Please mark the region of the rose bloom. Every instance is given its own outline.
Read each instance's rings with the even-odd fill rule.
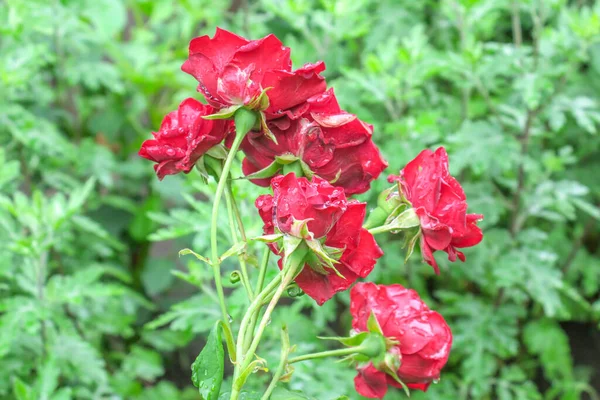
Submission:
[[[292,72],[290,54],[290,49],[286,47],[272,34],[258,40],[248,40],[218,27],[213,38],[206,36],[197,37],[190,42],[188,60],[182,65],[182,70],[197,79],[199,83],[198,90],[204,94],[208,102],[216,108],[223,108],[235,105],[247,105],[257,98],[266,88],[269,101],[269,105],[265,112],[267,119],[280,117],[285,114],[293,115],[302,111],[306,99],[325,90],[327,82],[318,74],[325,69],[324,63],[308,64]]]
[[[308,220],[307,226],[314,239],[324,240],[324,245],[332,248],[343,249],[343,253],[335,268],[343,277],[339,276],[333,269],[324,267],[318,272],[307,263],[295,280],[301,289],[321,305],[337,292],[348,289],[359,277],[364,278],[372,271],[376,261],[383,253],[372,236],[362,225],[366,212],[366,203],[346,199],[343,189],[333,186],[323,179],[315,177],[310,181],[303,177],[297,178],[293,172],[284,176],[279,176],[273,179],[272,184],[274,195],[262,195],[257,199],[255,204],[264,223],[264,234],[274,234],[276,228],[284,234],[290,234],[292,223],[299,220]],[[272,247],[276,253],[284,257],[273,245]]]
[[[458,258],[464,262],[466,258],[464,254],[456,249],[474,246],[482,240],[483,236],[481,229],[477,226],[477,222],[484,218],[482,214],[466,214],[467,208],[466,197],[462,188],[458,181],[450,175],[448,168],[448,156],[445,148],[441,147],[434,152],[428,149],[424,150],[401,171],[399,176],[390,175],[389,182],[398,181],[403,194],[415,210],[419,218],[422,232],[420,246],[424,260],[434,268],[435,272],[439,275],[439,269],[433,254],[436,250],[445,251],[448,255],[448,259],[453,262]]]
[[[215,113],[213,107],[203,104],[192,98],[188,98],[179,105],[178,109],[165,116],[158,132],[153,132],[154,139],[144,141],[138,154],[142,157],[158,163],[153,166],[158,177],[161,181],[164,176],[181,172],[189,173],[198,159],[211,148],[223,141],[232,129],[231,121],[217,120],[206,120],[201,117]]]
[[[400,343],[387,351],[400,355],[401,363],[396,375],[410,388],[426,391],[431,382],[440,378],[440,372],[447,361],[452,343],[452,333],[444,319],[439,313],[430,310],[414,290],[407,289],[398,284],[390,285],[378,285],[370,283],[357,283],[351,290],[350,295],[351,300],[350,309],[353,318],[352,325],[356,331],[367,331],[367,321],[372,311],[382,329],[384,336],[395,340]],[[355,379],[355,388],[363,396],[370,398],[384,398],[389,385],[399,388],[402,386],[393,378],[370,364],[357,366],[358,373]]]
[[[308,99],[306,109],[298,119],[282,118],[272,121],[268,125],[277,140],[277,144],[260,133],[249,132],[241,146],[246,156],[243,162],[243,171],[247,176],[269,166],[277,156],[292,156],[303,162],[316,175],[344,189],[347,195],[363,193],[369,189],[371,181],[377,178],[388,165],[371,139],[373,127],[361,121],[354,115],[341,110],[332,88],[326,92]],[[271,179],[256,179],[252,182],[262,186],[268,186]]]

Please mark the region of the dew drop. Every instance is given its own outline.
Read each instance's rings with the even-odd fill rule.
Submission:
[[[231,315],[228,315],[228,319],[229,323],[232,323],[233,321],[233,319]]]
[[[170,148],[166,150],[166,154],[169,156],[173,156],[177,153],[176,152],[174,149]]]

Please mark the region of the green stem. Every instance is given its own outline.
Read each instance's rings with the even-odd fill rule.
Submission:
[[[265,329],[269,322],[272,313],[276,305],[287,287],[297,274],[299,269],[304,265],[304,257],[308,248],[304,249],[298,248],[290,257],[285,264],[283,269],[274,280],[269,283],[254,300],[250,307],[245,314],[240,327],[236,349],[237,358],[238,362],[234,371],[234,380],[230,400],[235,400],[239,398],[239,393],[245,382],[237,382],[240,372],[245,370],[252,361]],[[255,333],[252,341],[247,351],[244,351],[244,340],[246,330],[254,312],[258,312],[262,306],[263,299],[270,295],[274,287],[277,288],[270,301],[264,313]]]
[[[259,274],[256,286],[256,292],[261,292],[264,285],[264,282],[268,265],[268,263],[271,252],[270,248],[266,246],[263,252],[262,260],[260,265]],[[245,336],[243,346],[244,351],[248,348],[251,342],[258,318],[258,313],[254,313],[251,318],[250,323]]]
[[[212,209],[210,242],[211,242],[212,263],[214,278],[224,324],[230,327],[229,316],[224,296],[224,292],[221,278],[221,274],[217,241],[218,225],[218,211],[221,199],[227,185],[230,170],[234,159],[241,143],[244,137],[247,132],[241,133],[236,131],[236,136],[230,150],[224,165],[222,173],[217,186]]]
[[[307,354],[288,359],[287,363],[290,364],[311,359],[316,359],[320,358],[331,357],[344,356],[353,354],[360,353],[365,349],[360,346],[352,347],[339,349]]]
[[[260,292],[256,296],[248,308],[242,320],[238,334],[236,346],[236,358],[238,361],[234,368],[234,376],[233,378],[234,382],[231,394],[231,400],[235,400],[239,395],[239,391],[242,387],[238,387],[235,383],[240,371],[242,371],[241,364],[244,359],[244,354],[245,350],[244,345],[244,341],[246,336],[246,332],[249,324],[254,315],[257,315],[262,305],[264,298],[272,291],[276,289],[281,282],[282,274],[280,273]]]
[[[229,192],[230,191],[232,198],[232,200],[234,215],[236,219],[241,237],[241,239],[245,242],[247,242],[247,239],[243,222],[241,216],[241,214],[237,205],[237,203],[230,186],[228,188]]]
[[[391,227],[387,225],[383,225],[381,226],[369,229],[368,230],[372,235],[376,235],[376,234],[389,232],[391,229]]]
[[[261,399],[262,400],[269,400],[272,393],[276,387],[279,380],[285,371],[289,354],[290,344],[288,332],[286,326],[283,326],[281,334],[281,338],[282,344],[280,360],[279,364],[273,375],[271,382],[268,387]]]
[[[235,226],[236,226],[236,222],[234,219],[234,201],[230,186],[228,187],[225,193],[227,209],[229,218],[229,222],[231,233],[232,241],[236,244],[239,242],[238,237]],[[243,254],[238,255],[238,260],[240,265],[241,273],[241,278],[242,284],[245,289],[249,300],[252,301],[254,296],[251,284],[249,278],[247,270],[246,262]]]
[[[264,287],[264,282],[268,265],[268,263],[271,252],[270,248],[267,245],[263,251],[259,272],[259,275],[257,281],[256,288],[257,292],[263,291],[262,290],[263,285]]]

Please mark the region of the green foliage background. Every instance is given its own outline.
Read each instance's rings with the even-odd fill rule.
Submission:
[[[218,315],[209,271],[193,258],[177,258],[177,251],[186,246],[205,253],[213,182],[204,185],[197,174],[172,176],[159,183],[149,162],[135,156],[140,145],[182,99],[197,95],[195,80],[180,71],[191,37],[213,33],[217,25],[254,39],[273,32],[291,49],[296,66],[322,58],[328,66],[325,74],[345,108],[376,127],[374,136],[395,173],[423,148],[445,145],[450,153],[452,171],[464,185],[472,212],[484,213],[485,240],[476,248],[466,250],[467,262],[451,265],[438,255],[443,273],[437,278],[417,254],[404,266],[400,238],[379,239],[386,254],[369,279],[383,283],[399,282],[413,288],[446,317],[455,335],[454,347],[441,381],[426,394],[414,393],[414,399],[597,399],[600,386],[600,209],[600,4],[593,1],[541,0],[233,0],[3,0],[0,11],[0,399],[199,399],[191,383],[190,367]],[[274,365],[279,351],[278,328],[285,315],[298,354],[328,348],[316,336],[348,333],[347,292],[319,308],[308,297],[283,302],[259,352]],[[298,364],[289,388],[323,400],[345,395],[354,400],[353,370],[327,360]],[[243,217],[252,236],[261,232],[252,203],[263,190],[241,181],[236,187]],[[246,304],[242,289],[228,283],[228,296],[235,325]],[[370,202],[386,185],[383,175],[371,194],[360,196]],[[260,371],[252,378],[258,391],[269,376]],[[386,400],[404,398],[400,391],[390,391]],[[281,392],[272,398],[290,398]]]

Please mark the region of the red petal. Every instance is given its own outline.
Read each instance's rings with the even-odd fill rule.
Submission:
[[[421,235],[420,243],[421,251],[424,261],[433,267],[436,274],[439,275],[440,271],[437,263],[433,255],[432,249],[430,247],[425,240],[423,235]]]
[[[452,246],[461,248],[470,247],[474,246],[481,242],[483,238],[483,234],[480,228],[476,225],[479,220],[483,219],[483,216],[479,214],[466,214],[466,232],[459,236],[454,236],[452,240]]]
[[[323,77],[319,73],[325,69],[324,62],[319,62],[315,64],[307,64],[301,68],[293,72],[281,70],[273,70],[266,72],[261,82],[262,88],[273,87],[267,93],[270,102],[269,106],[265,112],[270,117],[281,115],[281,113],[305,102],[311,97],[325,91],[326,87],[326,83]]]
[[[332,269],[326,269],[328,274],[324,275],[315,271],[307,264],[296,278],[295,281],[302,290],[309,296],[315,300],[317,304],[321,305],[331,298],[335,293],[346,290],[355,282],[358,276],[348,269],[342,264],[337,264],[336,268],[339,273],[343,275],[343,278],[339,276]]]
[[[355,388],[359,394],[365,397],[383,399],[387,392],[387,383],[386,374],[378,370],[371,364],[367,365],[369,366],[357,369],[358,373],[354,380],[355,384]]]
[[[254,65],[254,71],[251,77],[253,81],[260,84],[265,73],[270,70],[276,70],[291,71],[290,48],[284,47],[280,40],[273,34],[270,34],[261,39],[252,41],[238,49],[231,59],[231,63],[238,66],[243,69],[252,64]],[[261,88],[266,89],[268,85]]]

